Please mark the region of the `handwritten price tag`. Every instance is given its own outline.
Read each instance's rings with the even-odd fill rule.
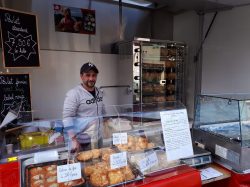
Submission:
[[[65,165],[57,166],[57,181],[58,183],[70,181],[78,179],[82,178],[81,177],[81,167],[80,163],[72,163],[74,164],[69,164]]]
[[[110,159],[111,169],[116,169],[122,167],[127,166],[127,152],[120,152],[122,153],[118,153],[110,155]]]
[[[122,144],[127,144],[127,133],[113,133],[113,145]]]
[[[147,170],[156,165],[158,165],[158,160],[157,156],[155,152],[152,153],[148,155],[143,159],[139,162],[139,166],[141,171],[143,171]]]

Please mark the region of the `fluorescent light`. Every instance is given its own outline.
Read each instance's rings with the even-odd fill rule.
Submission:
[[[149,7],[152,6],[152,2],[151,2],[144,0],[122,0],[122,3],[132,4],[133,5],[145,7]],[[112,0],[115,1],[119,2],[119,0]]]

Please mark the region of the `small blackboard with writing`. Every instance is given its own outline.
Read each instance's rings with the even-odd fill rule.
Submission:
[[[5,9],[0,8],[1,26],[1,36],[2,40],[3,58],[4,65],[6,68],[15,67],[40,67],[39,58],[39,46],[37,32],[37,20],[36,15],[28,14],[29,13],[18,12],[13,10]]]
[[[31,121],[32,117],[31,108],[30,84],[29,74],[0,74],[0,117],[1,121],[2,121],[9,111],[12,110],[18,113],[18,119],[17,117],[18,122],[24,122]]]

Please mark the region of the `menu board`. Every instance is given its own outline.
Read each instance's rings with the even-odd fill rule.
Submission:
[[[6,68],[13,67],[36,67],[40,66],[39,59],[39,49],[37,31],[37,19],[35,15],[30,14],[7,9],[0,9],[1,25],[1,36],[2,40],[3,58],[4,65]]]
[[[10,110],[13,110],[18,113],[18,121],[21,122],[26,122],[31,120],[32,119],[31,108],[30,85],[29,74],[0,74],[0,117],[2,121],[4,118]]]

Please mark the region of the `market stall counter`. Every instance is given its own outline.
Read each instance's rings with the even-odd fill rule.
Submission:
[[[183,164],[180,159],[182,158],[194,155],[193,150],[188,122],[185,108],[180,102],[167,102],[165,103],[155,103],[135,105],[107,106],[98,110],[103,111],[103,115],[92,116],[81,118],[77,118],[73,117],[69,119],[57,120],[38,120],[27,122],[23,122],[14,130],[7,130],[11,133],[6,133],[3,141],[6,145],[1,145],[6,149],[2,149],[2,160],[17,156],[18,162],[8,163],[20,165],[18,173],[17,171],[18,167],[11,173],[17,177],[20,175],[20,181],[10,186],[33,187],[41,186],[48,187],[70,187],[87,186],[91,187],[106,186],[179,186],[183,185],[192,187],[201,186],[201,181],[199,171]],[[8,143],[13,145],[11,151],[5,148]],[[73,149],[74,142],[78,144],[77,149]],[[74,136],[69,136],[73,132]],[[17,129],[26,129],[21,131]]]
[[[3,187],[19,187],[20,185],[20,167],[19,162],[15,161],[15,162],[6,163],[4,164],[0,164],[0,186]]]
[[[200,173],[199,171],[186,165],[182,165],[184,166],[179,166],[175,168],[173,168],[168,171],[162,172],[162,173],[158,175],[154,175],[150,177],[145,178],[144,182],[139,182],[134,185],[127,185],[130,187],[135,186],[152,187],[150,186],[165,187],[184,187],[182,186],[189,187],[197,187],[201,186],[201,182]]]

